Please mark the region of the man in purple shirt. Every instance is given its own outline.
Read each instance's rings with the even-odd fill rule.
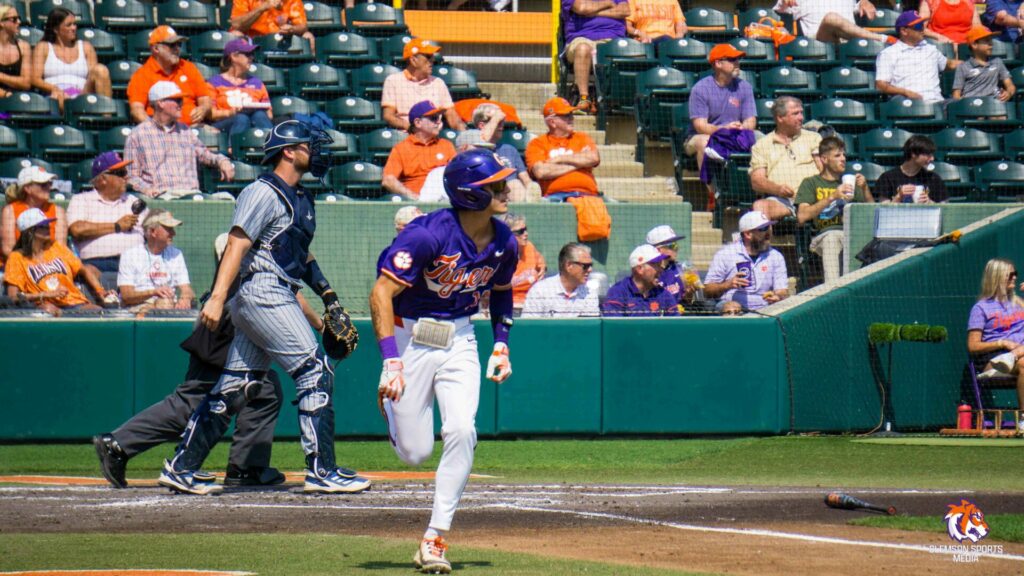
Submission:
[[[691,122],[690,135],[684,146],[685,153],[690,156],[696,155],[699,171],[703,164],[705,151],[712,134],[724,128],[754,130],[756,126],[756,108],[753,90],[750,84],[740,78],[740,59],[746,54],[729,44],[718,44],[710,51],[708,59],[713,72],[696,83],[690,95],[689,110]],[[707,183],[710,207],[714,205],[714,183]]]
[[[1006,42],[1020,42],[1022,37],[1021,31],[1024,27],[1024,2],[1007,0],[987,0],[985,11],[981,18],[984,25],[991,30],[1000,34],[999,39]]]
[[[596,113],[596,105],[589,94],[590,74],[595,58],[597,44],[612,39],[626,36],[625,19],[630,13],[628,0],[562,0],[562,20],[565,47],[564,56],[573,65],[574,81],[580,96],[578,108],[585,113]]]
[[[602,316],[678,316],[680,312],[677,298],[662,287],[658,279],[662,272],[662,262],[668,257],[650,244],[642,244],[632,251],[629,258],[631,275],[614,284],[608,291],[602,310]]]
[[[745,310],[757,310],[788,297],[788,275],[784,257],[778,250],[771,248],[772,222],[760,211],[753,210],[742,216],[739,223],[740,241],[724,246],[715,254],[705,279],[705,294],[709,297],[722,297],[717,308],[721,312],[726,302],[735,301],[742,305]]]

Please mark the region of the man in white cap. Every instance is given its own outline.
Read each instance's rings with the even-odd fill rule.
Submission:
[[[153,208],[143,222],[145,243],[128,250],[121,256],[117,282],[123,302],[135,312],[142,314],[153,308],[191,309],[194,297],[184,257],[181,251],[172,244],[176,228],[183,223],[175,218],[169,211]]]
[[[642,244],[633,250],[629,258],[631,275],[614,284],[608,291],[605,302],[602,307],[602,316],[676,316],[680,314],[680,308],[675,297],[661,286],[658,279],[663,269],[663,262],[667,257],[651,244]]]
[[[203,165],[219,168],[222,180],[229,181],[234,178],[234,166],[230,159],[207,149],[189,127],[180,121],[183,95],[179,87],[174,82],[158,81],[150,88],[148,98],[153,110],[153,116],[137,125],[128,136],[125,143],[125,159],[131,163],[129,167],[128,182],[135,190],[149,196],[164,199],[174,199],[199,192],[200,185],[196,165],[197,160]]]
[[[686,236],[677,234],[670,225],[659,225],[648,231],[645,239],[647,243],[657,248],[666,258],[663,263],[664,270],[659,278],[660,284],[682,304],[684,300],[692,301],[694,293],[695,285],[690,283],[689,287],[683,277],[685,269],[677,260],[678,256],[678,242]]]
[[[705,279],[705,295],[720,298],[718,310],[728,301],[736,301],[746,310],[756,310],[779,301],[788,296],[788,276],[784,258],[778,250],[771,248],[772,222],[760,211],[752,210],[741,217],[739,224],[740,240],[725,246],[715,254]]]

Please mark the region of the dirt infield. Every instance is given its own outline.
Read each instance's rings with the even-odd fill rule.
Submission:
[[[947,547],[955,543],[945,535],[850,526],[845,523],[869,513],[829,509],[821,502],[827,488],[802,488],[622,485],[522,485],[475,479],[466,491],[451,537],[455,562],[461,545],[559,557],[737,575],[818,575],[1024,574],[1024,545],[984,540],[991,553],[958,563]],[[153,486],[116,490],[94,485],[0,485],[0,532],[38,533],[203,531],[266,532],[270,526],[281,532],[323,531],[417,539],[429,514],[432,486],[430,482],[406,480],[378,481],[371,492],[355,496],[305,496],[294,482],[269,490],[228,490],[216,497],[181,496]],[[901,514],[932,517],[941,526],[947,505],[968,497],[988,514],[1024,513],[1024,499],[1019,494],[892,490],[850,491],[869,502],[896,506]]]

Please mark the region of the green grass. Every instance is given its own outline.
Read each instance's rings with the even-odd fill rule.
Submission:
[[[1008,457],[1007,448],[998,446],[899,445],[864,443],[853,437],[773,437],[763,438],[664,440],[567,440],[481,441],[477,449],[474,473],[498,476],[505,482],[541,482],[584,483],[589,482],[848,487],[874,487],[1024,491],[1024,458]],[[100,476],[92,444],[58,445],[0,445],[0,474],[56,474]],[[394,455],[387,441],[337,442],[339,463],[362,470],[409,470]],[[129,478],[154,478],[159,472],[162,459],[173,454],[173,445],[163,445],[130,461]],[[297,471],[305,467],[298,441],[275,442],[273,464],[282,470]],[[210,471],[224,470],[227,457],[227,442],[219,444],[205,466]],[[440,454],[440,444],[423,469],[434,470]],[[963,475],[963,470],[998,470],[998,474]]]
[[[941,517],[932,516],[922,517],[896,517],[871,517],[850,521],[851,524],[866,526],[901,530],[946,533],[947,529],[945,522]],[[1005,514],[1003,515],[986,515],[985,519],[990,529],[988,539],[1006,542],[1013,542],[1020,543],[1024,542],[1024,515],[1014,514]],[[986,539],[983,543],[988,543]]]
[[[329,534],[147,534],[143,535],[103,534],[30,535],[6,533],[0,541],[0,570],[65,569],[163,568],[249,571],[265,576],[306,576],[369,575],[380,576],[413,574],[411,559],[415,543],[399,540]],[[626,574],[633,576],[696,576],[690,572],[548,558],[526,554],[458,547],[450,552],[456,574],[471,576],[541,576],[560,575],[615,576]]]

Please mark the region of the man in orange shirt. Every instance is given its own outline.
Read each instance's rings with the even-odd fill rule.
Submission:
[[[315,37],[308,29],[306,14],[302,0],[234,0],[230,20],[231,29],[247,35],[251,38],[279,33],[283,35],[299,35],[309,41],[311,49],[315,51]]]
[[[444,116],[450,128],[460,131],[467,129],[465,123],[455,109],[447,86],[441,78],[432,75],[434,60],[441,47],[435,42],[419,38],[412,38],[403,48],[404,71],[390,75],[386,78],[382,88],[381,102],[383,119],[388,125],[401,130],[408,130],[410,126],[409,111],[414,104],[424,101],[430,101],[438,104],[441,109],[445,110]]]
[[[556,97],[547,101],[542,110],[549,133],[532,139],[526,148],[526,163],[531,176],[540,184],[543,197],[553,201],[563,201],[568,197],[580,195],[598,195],[598,187],[592,171],[601,163],[596,143],[588,135],[574,130],[573,112],[577,109],[562,98]]]
[[[445,165],[457,154],[453,144],[447,140],[438,138],[442,126],[441,119],[444,109],[438,107],[429,101],[422,101],[412,106],[409,112],[409,128],[410,136],[393,147],[383,171],[382,185],[388,191],[411,200],[416,200],[429,172],[436,167]]]
[[[200,124],[209,116],[213,103],[211,90],[194,64],[180,57],[182,45],[188,37],[179,36],[174,29],[166,25],[160,25],[150,34],[149,43],[151,54],[141,68],[134,73],[127,88],[127,95],[130,107],[131,118],[136,123],[145,122],[154,111],[148,97],[150,88],[159,81],[167,81],[175,83],[180,89],[182,98],[182,112],[179,120],[186,125]]]

